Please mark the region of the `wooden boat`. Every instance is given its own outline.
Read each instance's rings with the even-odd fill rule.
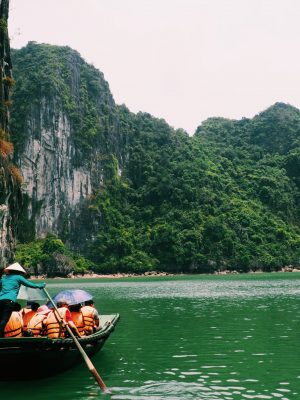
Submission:
[[[22,337],[20,338],[0,338],[0,362],[2,366],[1,371],[0,380],[4,381],[11,380],[22,380],[42,378],[54,375],[64,371],[82,362],[82,357],[75,345],[72,338],[65,338],[51,339],[47,337]],[[119,314],[103,315],[100,318],[101,329],[93,334],[82,338],[78,338],[78,340],[88,356],[92,356],[98,352],[113,331],[119,319]]]

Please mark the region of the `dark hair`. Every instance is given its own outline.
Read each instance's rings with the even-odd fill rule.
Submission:
[[[15,311],[19,312],[21,309],[22,308],[20,304],[16,302],[15,304],[14,302],[13,311]]]
[[[36,302],[33,302],[31,305],[31,310],[33,311],[37,311],[38,307],[39,309],[40,304]]]
[[[6,274],[15,275],[19,275],[24,274],[23,272],[14,270],[6,270],[8,269],[5,270]]]
[[[76,305],[71,305],[70,304],[69,309],[72,313],[72,311],[77,312],[79,312],[81,307],[81,304],[74,304]]]
[[[84,305],[89,306],[94,304],[94,301],[92,300],[87,300],[89,301],[85,301],[84,304]]]
[[[57,305],[58,308],[63,307],[61,306],[67,305],[68,307],[68,303],[65,301],[58,301],[56,305]]]

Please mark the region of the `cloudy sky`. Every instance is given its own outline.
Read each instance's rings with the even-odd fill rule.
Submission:
[[[300,0],[10,0],[9,30],[12,48],[20,48],[30,41],[70,46],[78,51],[82,57],[102,71],[118,104],[124,103],[132,112],[145,111],[163,119],[176,128],[185,128],[191,135],[199,124],[208,117],[217,116],[232,118],[251,117],[277,101],[283,101],[300,108],[300,56],[299,50],[300,28]]]

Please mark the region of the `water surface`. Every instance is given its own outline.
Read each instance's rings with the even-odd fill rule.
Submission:
[[[228,276],[193,276],[150,278],[134,278],[119,280],[53,280],[48,283],[48,290],[52,294],[67,288],[84,288],[93,294],[98,308],[102,314],[119,312],[122,318],[115,331],[93,361],[103,379],[113,394],[109,396],[102,394],[84,365],[79,366],[55,377],[29,383],[0,383],[1,398],[13,400],[26,399],[37,400],[41,399],[88,400],[96,397],[118,399],[173,399],[239,400],[246,399],[267,399],[300,400],[299,338],[300,312],[300,275],[286,273]]]

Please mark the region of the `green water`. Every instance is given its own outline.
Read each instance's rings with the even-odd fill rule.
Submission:
[[[66,288],[84,288],[93,293],[98,308],[103,314],[119,312],[122,319],[102,350],[92,359],[107,386],[111,388],[113,394],[109,396],[102,394],[83,364],[55,377],[29,383],[0,383],[1,400],[29,399],[33,400],[46,399],[85,400],[97,398],[130,399],[173,399],[237,400],[250,399],[300,400],[300,273],[228,276],[204,276],[157,278],[142,278],[118,280],[63,280],[49,281],[48,288],[51,295]]]

